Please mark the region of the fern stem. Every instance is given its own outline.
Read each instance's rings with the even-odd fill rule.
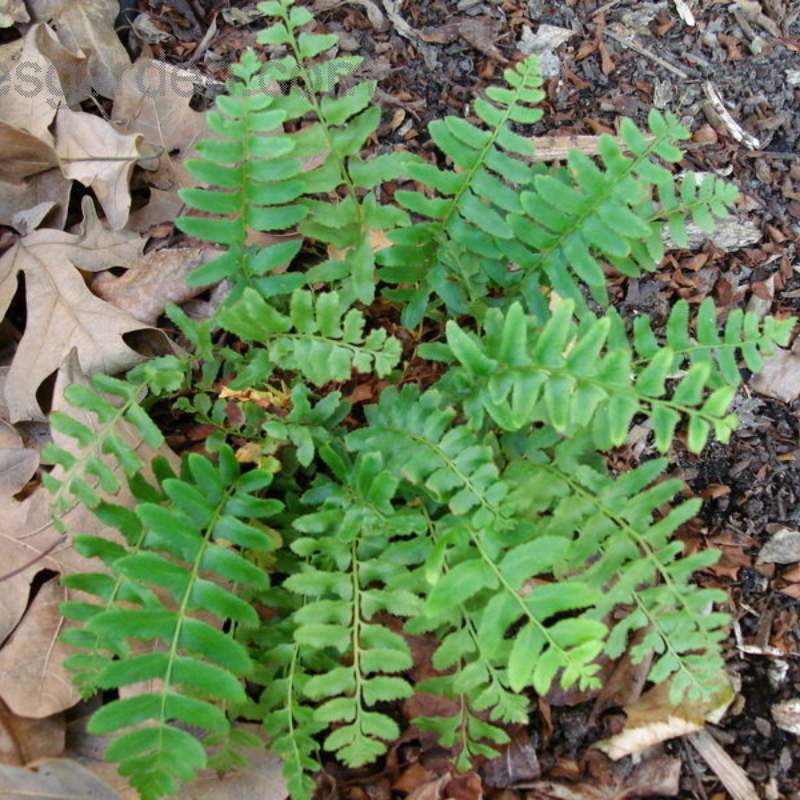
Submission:
[[[580,215],[576,216],[568,229],[558,234],[556,241],[549,247],[543,247],[537,253],[533,263],[540,264],[553,252],[563,247],[564,243],[575,230],[579,230],[586,219],[597,211],[599,207],[612,198],[616,186],[626,177],[630,176],[640,164],[648,159],[659,145],[673,139],[666,130],[664,137],[654,136],[644,151],[639,155],[632,158],[626,168],[619,173],[614,175],[616,181],[607,183],[604,191],[595,192],[592,196],[592,201]]]
[[[501,587],[514,598],[515,602],[519,605],[524,615],[542,634],[547,644],[560,654],[563,662],[571,667],[577,675],[582,675],[583,671],[570,655],[569,651],[562,648],[550,635],[547,626],[533,615],[525,604],[523,598],[510,586],[494,561],[483,546],[480,535],[471,524],[464,525],[468,530],[472,540],[481,557],[490,569]],[[478,499],[480,504],[491,516],[509,526],[512,521],[503,516],[499,509],[490,504],[468,476],[461,471],[456,464],[444,452],[438,445],[422,437],[410,432],[403,432],[409,437],[433,450],[462,482]]]
[[[327,120],[316,92],[310,91],[311,80],[294,31],[294,27],[290,23],[290,17],[286,6],[281,5],[280,15],[288,33],[290,39],[289,43],[301,74],[301,78],[308,90],[306,95],[321,125],[330,152],[334,154],[339,167],[340,176],[350,197],[352,198],[356,213],[356,219],[359,229],[363,229],[363,211],[357,195],[356,188],[343,157],[335,146],[330,132],[332,127]]]
[[[568,474],[562,471],[552,464],[544,462],[535,462],[538,467],[557,476],[569,485],[575,494],[583,498],[593,505],[635,543],[641,555],[653,565],[654,571],[661,579],[684,614],[692,620],[698,630],[703,630],[701,617],[684,601],[683,597],[669,573],[660,562],[654,549],[625,519],[600,501],[598,496],[588,491]],[[674,656],[682,671],[692,676],[692,682],[699,686],[696,676],[688,670],[671,644],[669,635],[658,622],[658,618],[645,607],[638,595],[634,593],[636,603],[653,626],[660,631],[661,640]]]

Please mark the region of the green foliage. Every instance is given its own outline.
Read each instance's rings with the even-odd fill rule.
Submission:
[[[623,120],[620,141],[603,136],[597,160],[572,152],[563,170],[529,165],[533,145],[521,131],[539,120],[542,95],[535,59],[526,59],[505,71],[506,87],[490,87],[474,104],[476,119],[446,118],[430,126],[441,155],[438,165],[400,153],[361,157],[381,118],[373,83],[351,78],[361,59],[333,54],[336,36],[309,34],[310,12],[288,0],[267,0],[259,8],[275,20],[258,38],[273,56],[265,62],[248,50],[208,122],[219,138],[200,143],[188,169],[206,186],[182,193],[188,208],[206,215],[178,219],[181,230],[222,246],[225,252],[191,276],[197,286],[228,278],[232,294],[210,323],[194,323],[174,306],[167,313],[194,350],[191,359],[161,358],[138,367],[124,380],[101,376],[66,391],[76,414],[54,413],[49,485],[60,526],[76,501],[91,508],[118,537],[73,536],[78,553],[98,560],[98,571],[70,576],[66,640],[77,649],[68,661],[83,691],[124,690],[92,718],[92,731],[117,735],[107,752],[145,799],[164,797],[204,766],[225,770],[245,763],[238,750],[255,742],[230,724],[237,719],[262,721],[270,749],[282,756],[292,797],[309,800],[323,749],[353,768],[377,760],[399,735],[400,705],[416,690],[452,700],[454,715],[415,720],[453,749],[459,769],[507,742],[505,723],[527,723],[532,691],[543,696],[554,686],[597,689],[600,656],[619,657],[635,632],[634,662],[654,655],[650,681],[672,680],[673,698],[706,696],[719,678],[726,616],[712,609],[723,595],[693,584],[692,575],[715,561],[711,550],[686,555],[673,534],[698,512],[699,500],[676,501],[684,486],[664,476],[669,459],[653,458],[618,476],[608,470],[604,453],[626,443],[633,422],[652,429],[652,447],[667,456],[679,443],[698,453],[712,436],[727,442],[737,422],[728,412],[743,366],[756,371],[773,344],[786,344],[792,324],[731,310],[724,319],[709,298],[696,308],[681,300],[659,326],[643,315],[628,325],[608,303],[604,276],[610,267],[633,277],[654,269],[663,255],[663,232],[685,244],[687,219],[706,231],[735,202],[736,189],[714,178],[674,177],[686,131],[669,115],[650,113],[648,134]],[[203,448],[174,465],[142,454],[164,442],[148,411],[169,398],[172,409],[211,431]],[[414,685],[410,634],[435,640],[434,676]],[[267,248],[249,244],[253,231],[284,235]],[[155,682],[138,695],[125,688],[144,680]]]

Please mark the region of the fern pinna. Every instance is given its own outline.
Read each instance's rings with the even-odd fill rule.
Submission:
[[[756,371],[773,343],[786,344],[792,324],[732,310],[724,321],[710,299],[695,310],[679,301],[660,328],[641,316],[630,326],[607,302],[605,270],[640,276],[663,257],[662,231],[684,243],[687,218],[706,230],[735,202],[736,189],[713,178],[673,174],[687,133],[672,116],[651,112],[648,136],[624,120],[621,146],[603,136],[597,160],[573,152],[562,169],[531,165],[525,127],[539,121],[540,79],[532,57],[505,71],[507,87],[492,87],[474,103],[476,119],[447,118],[430,126],[442,158],[435,164],[399,151],[365,160],[360,154],[380,123],[374,83],[353,78],[361,59],[335,55],[336,36],[309,33],[312,15],[289,0],[270,0],[259,7],[276,21],[259,36],[268,58],[245,52],[208,122],[219,138],[200,143],[188,167],[204,187],[183,191],[188,208],[209,215],[179,218],[179,228],[221,246],[225,252],[190,277],[198,286],[227,278],[233,290],[212,321],[197,324],[175,307],[167,312],[195,351],[138,366],[125,381],[101,376],[67,394],[85,420],[54,414],[53,426],[77,446],[50,448],[57,514],[79,501],[92,507],[118,538],[75,537],[80,553],[98,559],[98,572],[68,577],[71,663],[85,692],[115,688],[122,695],[96,713],[91,730],[119,734],[108,751],[144,798],[164,797],[206,765],[225,768],[241,763],[235,748],[255,743],[231,722],[262,720],[269,747],[282,756],[294,800],[311,797],[322,749],[353,768],[377,760],[400,733],[398,703],[420,690],[453,699],[456,715],[414,720],[439,735],[462,769],[509,741],[503,725],[528,721],[531,691],[544,696],[554,685],[596,688],[600,656],[618,657],[636,632],[635,662],[654,655],[649,678],[670,682],[673,699],[707,695],[721,676],[720,646],[728,617],[712,609],[723,595],[693,585],[691,575],[714,561],[713,550],[686,555],[671,535],[698,511],[698,500],[678,501],[680,481],[662,479],[677,439],[697,453],[712,436],[725,442],[737,424],[729,408],[743,364]],[[213,429],[202,452],[186,455],[179,466],[140,457],[140,439],[157,448],[163,440],[147,411],[172,399],[172,408]],[[619,476],[609,471],[603,452],[625,443],[633,421],[651,428],[653,447],[662,454]],[[435,637],[435,677],[414,685],[409,634]],[[342,394],[352,379],[371,390],[357,409]],[[425,359],[436,382],[423,389],[412,382]],[[266,248],[250,244],[252,231],[285,236]],[[114,501],[126,483],[134,508]],[[152,680],[143,693],[126,687]]]

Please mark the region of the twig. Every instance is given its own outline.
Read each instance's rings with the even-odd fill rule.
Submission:
[[[564,135],[562,136],[545,136],[533,137],[529,140],[535,145],[535,153],[528,159],[532,162],[540,162],[566,159],[570,150],[576,150],[588,155],[598,155],[601,136],[591,135]],[[624,150],[627,146],[621,137],[615,135],[614,140]],[[644,137],[651,141],[655,138],[648,134]]]
[[[760,143],[757,138],[743,129],[733,118],[726,108],[718,92],[710,81],[705,81],[703,85],[703,90],[708,102],[708,106],[713,113],[718,117],[721,124],[729,133],[734,140],[742,144],[750,150],[756,150],[760,149]]]
[[[67,539],[63,537],[52,543],[44,550],[27,563],[12,571],[0,577],[0,583],[7,581],[22,573],[32,566],[45,558]]]
[[[607,27],[603,33],[624,46],[628,47],[643,56],[658,64],[674,74],[684,80],[688,80],[692,77],[699,77],[696,73],[693,75],[674,65],[643,47],[631,37],[627,37]]]
[[[688,740],[725,787],[734,800],[760,800],[759,796],[746,774],[731,758],[705,728],[687,736]]]

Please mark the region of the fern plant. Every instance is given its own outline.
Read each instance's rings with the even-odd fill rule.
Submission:
[[[226,249],[189,279],[199,285],[228,278],[233,292],[211,323],[193,323],[176,307],[167,312],[195,350],[188,358],[167,357],[136,368],[125,380],[96,376],[93,388],[73,387],[67,397],[92,425],[60,413],[52,425],[77,445],[50,449],[57,514],[82,501],[119,533],[117,540],[75,536],[75,548],[98,561],[98,572],[68,577],[71,665],[84,691],[119,689],[122,696],[94,714],[91,731],[120,734],[107,751],[146,800],[164,797],[204,766],[235,767],[237,747],[254,743],[231,724],[238,719],[263,721],[268,746],[282,756],[294,800],[310,798],[323,749],[353,768],[377,760],[400,732],[399,702],[421,690],[454,700],[455,716],[415,719],[453,749],[459,769],[509,741],[503,725],[528,721],[531,692],[546,694],[552,686],[597,688],[600,655],[618,657],[638,630],[634,661],[654,654],[651,681],[671,681],[672,698],[706,696],[720,679],[726,615],[712,609],[723,594],[695,586],[691,575],[714,562],[713,550],[687,555],[671,535],[699,511],[697,499],[674,502],[683,485],[665,477],[669,457],[654,458],[619,476],[609,470],[603,453],[624,443],[633,421],[651,427],[654,448],[668,456],[678,441],[698,453],[711,436],[726,442],[737,422],[729,412],[742,364],[755,371],[774,343],[786,344],[793,324],[734,311],[724,320],[709,298],[693,314],[681,300],[659,330],[644,316],[629,326],[608,303],[604,269],[634,276],[655,268],[663,254],[662,230],[683,242],[687,218],[708,231],[736,200],[736,189],[714,178],[673,174],[687,133],[672,116],[650,112],[648,137],[624,120],[621,147],[605,136],[596,161],[572,152],[564,169],[529,165],[532,144],[520,131],[540,118],[541,83],[533,57],[505,71],[506,87],[492,87],[475,102],[476,121],[450,118],[431,124],[438,164],[399,151],[367,160],[360,154],[381,120],[372,81],[345,85],[360,59],[335,55],[336,37],[308,33],[311,13],[289,0],[268,0],[259,7],[275,21],[259,37],[270,58],[245,52],[208,122],[220,138],[200,143],[188,169],[207,187],[183,191],[186,206],[206,215],[179,218],[179,228]],[[162,460],[142,462],[136,436],[157,447],[162,437],[147,411],[167,403],[212,430],[201,453],[190,453],[175,470]],[[414,685],[408,633],[435,637],[438,676]],[[416,386],[408,360],[430,362],[434,385]],[[285,235],[285,241],[263,248],[250,244],[253,230]],[[356,408],[342,396],[346,384],[372,387]],[[121,483],[127,481],[135,508],[114,501]],[[126,688],[145,679],[155,687],[139,693]]]

